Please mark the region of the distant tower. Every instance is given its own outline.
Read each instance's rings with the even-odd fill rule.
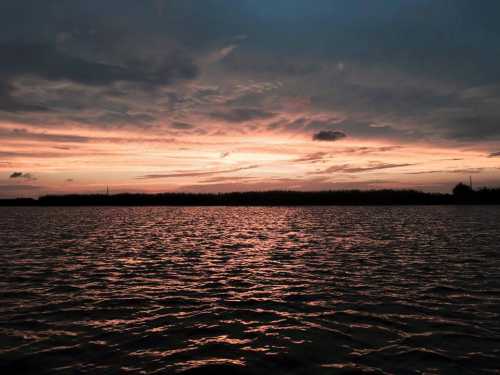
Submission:
[[[470,187],[472,191],[473,189],[472,176],[470,176]]]
[[[110,193],[109,190],[109,185],[107,185],[106,194],[108,197]]]

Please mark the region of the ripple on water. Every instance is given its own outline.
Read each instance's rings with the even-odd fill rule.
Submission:
[[[1,208],[0,215],[0,372],[5,373],[158,373],[212,374],[364,373],[371,374],[416,373],[498,373],[500,360],[500,226],[500,210],[494,207],[318,207],[291,208]]]

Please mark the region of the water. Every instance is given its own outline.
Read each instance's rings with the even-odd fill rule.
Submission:
[[[416,373],[485,374],[500,373],[500,207],[351,207],[250,208],[0,208],[0,369],[3,374],[145,373],[258,374]]]

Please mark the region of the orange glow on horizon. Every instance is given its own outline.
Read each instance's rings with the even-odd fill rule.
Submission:
[[[25,196],[49,193],[98,192],[109,184],[114,192],[134,191],[149,192],[174,191],[219,191],[289,189],[312,190],[354,188],[420,188],[441,191],[472,173],[481,178],[494,179],[499,177],[498,161],[488,157],[481,150],[465,150],[421,144],[397,144],[390,142],[347,138],[336,142],[315,142],[301,134],[292,135],[268,131],[257,132],[251,136],[231,135],[202,135],[186,137],[167,135],[148,136],[143,133],[124,131],[111,131],[75,130],[62,132],[36,132],[27,127],[26,133],[18,131],[21,136],[30,135],[22,140],[16,138],[2,143],[3,162],[0,166],[0,173],[6,181],[13,171],[26,171],[36,176],[36,181],[16,181],[16,183],[41,186],[39,190],[26,192]]]

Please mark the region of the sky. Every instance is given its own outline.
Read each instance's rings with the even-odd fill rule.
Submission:
[[[0,197],[34,197],[46,194],[78,193],[117,192],[216,192],[262,190],[413,189],[444,192],[472,176],[475,186],[500,186],[500,2],[496,0],[207,0],[1,0],[0,11]]]

